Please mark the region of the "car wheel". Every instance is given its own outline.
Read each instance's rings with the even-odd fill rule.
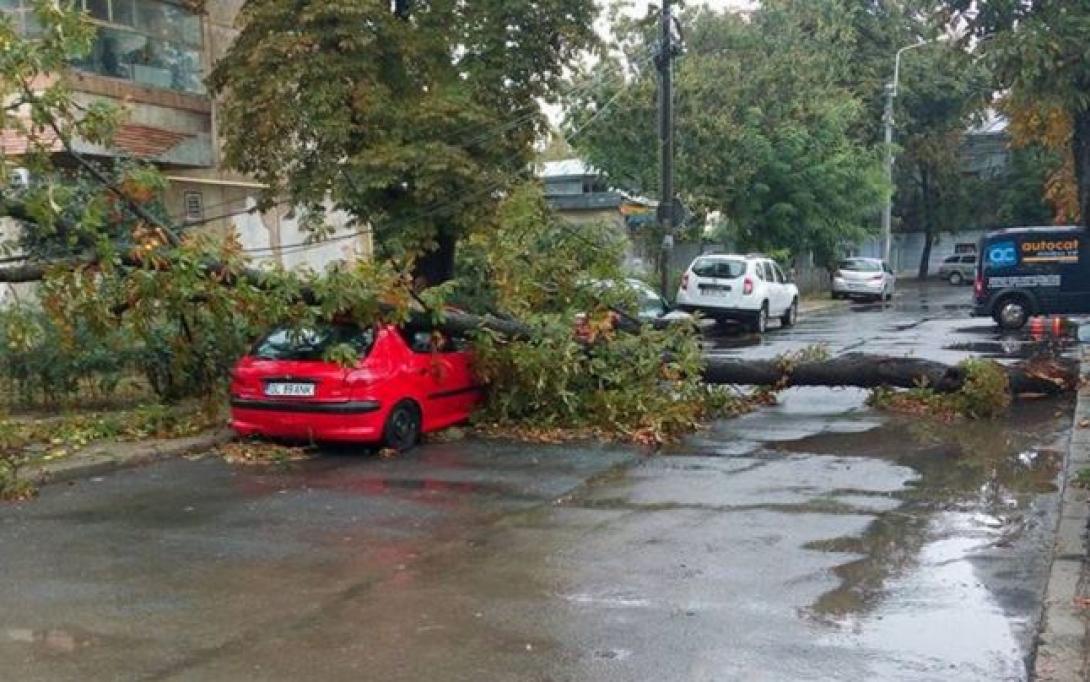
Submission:
[[[751,324],[752,331],[761,334],[765,333],[767,329],[769,312],[768,311],[768,304],[765,302]]]
[[[422,420],[419,408],[411,401],[406,400],[399,403],[392,409],[386,420],[383,433],[383,445],[388,448],[399,451],[406,451],[411,449],[419,442],[422,426]]]
[[[953,272],[949,277],[949,283],[955,286],[959,286],[963,284],[964,280],[963,276],[958,272]]]
[[[842,297],[841,296],[840,294],[834,291],[835,292],[831,292],[831,298],[834,300],[838,300]]]
[[[791,305],[781,318],[782,327],[792,327],[796,324],[798,315],[798,300],[794,299]]]
[[[994,317],[1000,328],[1011,331],[1021,329],[1029,319],[1031,312],[1029,304],[1023,297],[1015,296],[1000,300],[995,309]]]

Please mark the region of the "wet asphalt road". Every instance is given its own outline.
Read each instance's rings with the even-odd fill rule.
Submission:
[[[662,456],[644,457],[619,447],[531,446],[468,442],[436,443],[391,461],[343,450],[283,472],[234,469],[217,460],[175,461],[45,490],[36,502],[0,508],[0,679],[28,680],[1024,680],[1057,512],[1056,478],[1071,419],[1068,402],[1021,403],[1006,422],[943,426],[871,411],[860,390],[790,390],[778,406],[718,424]],[[973,353],[1007,358],[1028,352],[1025,336],[999,337],[988,322],[967,318],[968,290],[935,285],[902,290],[893,306],[851,305],[807,316],[795,330],[773,330],[763,340],[724,332],[709,341],[710,352],[763,357],[821,342],[833,352],[909,353],[953,362]]]

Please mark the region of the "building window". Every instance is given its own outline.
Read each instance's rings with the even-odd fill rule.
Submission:
[[[188,223],[195,223],[204,221],[204,214],[203,197],[201,193],[196,191],[186,191],[183,196],[185,213],[185,221]]]
[[[128,80],[144,85],[204,95],[202,59],[203,43],[200,16],[180,5],[160,0],[75,0],[80,3],[88,18],[97,28],[97,36],[89,54],[73,62],[73,66],[78,69],[106,76]],[[0,0],[0,9],[14,16],[17,28],[30,36],[38,31],[32,8],[32,0]]]

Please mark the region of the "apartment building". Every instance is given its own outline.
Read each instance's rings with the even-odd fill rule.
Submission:
[[[223,167],[217,124],[217,104],[208,94],[203,82],[213,63],[226,52],[237,34],[234,24],[243,0],[208,0],[199,12],[183,0],[77,0],[98,30],[94,46],[86,57],[72,64],[66,76],[82,103],[104,99],[124,103],[130,115],[115,139],[115,149],[100,148],[85,142],[77,142],[77,151],[94,156],[131,155],[157,164],[170,183],[166,201],[175,224],[198,224],[225,234],[233,230],[255,258],[276,262],[290,268],[305,266],[320,269],[329,263],[370,257],[372,245],[369,234],[345,226],[345,216],[331,215],[329,220],[341,225],[335,241],[308,245],[291,206],[282,205],[265,212],[248,212],[256,205],[262,186]],[[0,0],[0,11],[8,12],[27,35],[38,30],[29,0]],[[24,143],[9,132],[0,141],[6,154],[16,155]]]

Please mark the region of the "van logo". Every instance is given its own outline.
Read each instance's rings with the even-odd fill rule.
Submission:
[[[1018,264],[1018,254],[1016,244],[1012,241],[998,242],[987,249],[987,261],[989,265],[998,266],[1008,266]]]

